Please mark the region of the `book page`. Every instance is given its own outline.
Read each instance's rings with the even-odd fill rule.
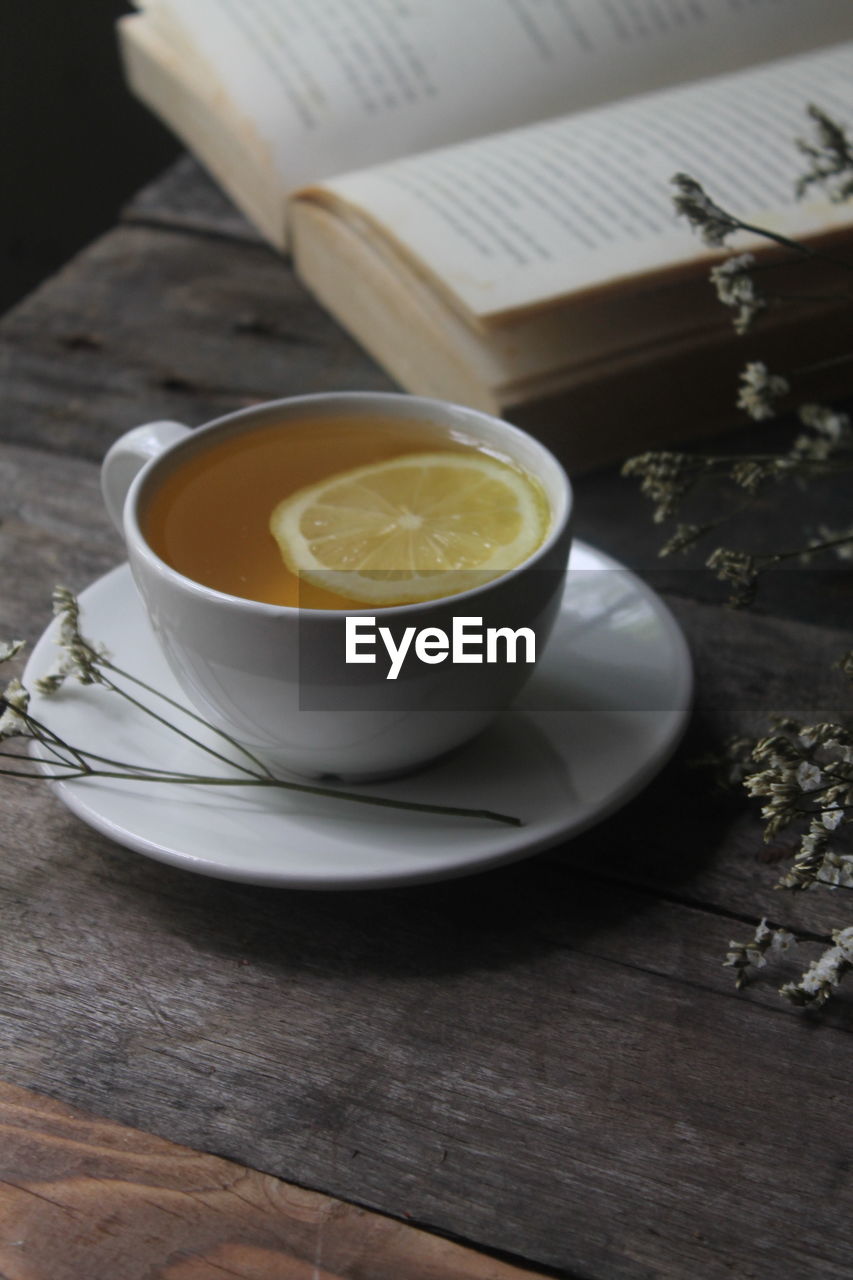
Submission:
[[[848,0],[680,0],[309,0],[141,0],[139,5],[184,57],[195,57],[215,81],[227,123],[227,104],[256,128],[287,192],[317,178],[590,106],[619,97],[816,46],[831,39],[853,38],[853,4]]]
[[[702,183],[716,202],[743,218],[793,236],[852,223],[853,206],[832,205],[821,195],[799,202],[794,199],[794,184],[806,165],[793,140],[809,132],[804,106],[813,100],[838,121],[853,125],[853,42],[829,50],[714,79],[467,143],[329,181],[304,197],[339,202],[402,249],[421,271],[436,276],[448,295],[475,317],[490,318],[707,255],[708,251],[673,212],[671,177],[683,170]]]

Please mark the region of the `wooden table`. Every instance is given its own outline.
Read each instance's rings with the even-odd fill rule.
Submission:
[[[810,717],[836,713],[842,686],[830,665],[850,644],[851,582],[840,574],[785,574],[755,613],[726,611],[706,574],[655,569],[656,534],[632,485],[607,470],[578,479],[579,535],[656,580],[687,633],[697,666],[698,696],[692,724],[678,756],[640,798],[569,846],[492,873],[431,886],[359,893],[283,892],[204,879],[131,854],[83,826],[38,783],[3,783],[0,816],[1,1007],[0,1275],[5,1280],[204,1280],[227,1276],[407,1280],[565,1276],[575,1280],[836,1278],[852,1276],[850,994],[841,995],[821,1017],[805,1016],[777,997],[778,975],[737,993],[722,962],[730,937],[747,937],[763,914],[818,936],[844,922],[843,894],[774,895],[776,852],[763,846],[755,810],[716,795],[692,760],[729,731],[759,730],[774,709]],[[4,319],[2,331],[2,635],[36,638],[46,625],[54,582],[82,588],[123,556],[98,499],[98,462],[111,440],[137,421],[171,416],[194,424],[251,401],[325,388],[387,388],[388,381],[315,305],[188,160],[136,199],[119,225]]]

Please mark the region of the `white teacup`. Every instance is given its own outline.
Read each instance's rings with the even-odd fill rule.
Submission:
[[[571,489],[563,468],[546,448],[512,425],[477,411],[421,397],[375,393],[329,393],[275,401],[227,415],[195,431],[174,422],[155,422],[128,432],[111,447],[103,463],[102,487],[107,510],[125,538],[131,570],[166,659],[191,702],[210,721],[275,766],[306,776],[360,781],[398,774],[422,766],[473,737],[506,707],[533,669],[528,661],[429,665],[412,661],[391,680],[386,665],[343,662],[346,619],[375,617],[377,626],[451,629],[454,618],[485,618],[510,629],[532,628],[538,659],[558,610],[570,545]],[[501,576],[462,593],[420,603],[348,610],[299,609],[231,596],[189,579],[164,562],[145,540],[139,516],[147,499],[187,450],[264,425],[303,422],[312,416],[363,419],[365,414],[459,432],[510,459],[539,482],[550,506],[550,522],[544,541],[530,558]]]

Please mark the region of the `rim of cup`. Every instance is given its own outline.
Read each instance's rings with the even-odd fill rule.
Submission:
[[[448,601],[468,601],[522,574],[545,558],[564,533],[572,517],[574,501],[572,486],[566,471],[554,454],[531,434],[505,420],[477,409],[430,397],[391,392],[343,391],[314,393],[265,401],[225,414],[196,428],[149,460],[133,478],[125,498],[122,520],[125,538],[159,575],[174,581],[181,588],[211,602],[272,617],[297,615],[339,621],[344,617],[380,614],[383,618],[402,617],[430,606],[446,606]],[[449,417],[457,418],[460,430],[467,426],[476,443],[492,444],[475,430],[477,423],[489,425],[490,431],[508,442],[504,453],[521,468],[532,472],[545,489],[551,513],[551,524],[547,534],[536,550],[519,564],[478,585],[450,595],[398,604],[332,609],[305,609],[297,605],[276,604],[234,595],[200,583],[175,569],[151,548],[140,525],[139,512],[146,488],[155,482],[155,473],[182,452],[195,450],[208,435],[238,431],[245,422],[285,413],[294,417],[301,409],[336,408],[355,417],[371,404],[400,411],[400,418],[423,422],[433,410],[440,428],[453,430]],[[513,441],[535,455],[539,466],[535,471],[512,448]]]

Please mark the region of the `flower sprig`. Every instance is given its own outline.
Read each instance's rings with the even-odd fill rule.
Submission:
[[[825,722],[807,726],[790,719],[779,718],[776,722],[776,731],[754,744],[751,760],[760,767],[747,775],[743,782],[748,795],[763,800],[761,815],[765,822],[765,840],[772,840],[785,828],[801,820],[808,820],[808,830],[801,841],[799,858],[793,870],[780,883],[780,887],[802,889],[811,887],[818,881],[835,884],[844,883],[834,868],[830,874],[826,865],[830,836],[853,821],[853,735],[840,724]],[[853,858],[848,857],[849,873],[846,877],[848,887],[853,887]]]
[[[849,415],[826,405],[807,402],[792,406],[793,379],[770,370],[764,362],[753,359],[740,372],[735,405],[755,422],[770,421],[783,409],[794,408],[798,422],[796,433],[777,453],[722,454],[653,451],[626,460],[622,474],[640,479],[641,492],[653,502],[653,519],[658,524],[681,517],[683,505],[701,488],[728,486],[734,497],[723,514],[711,519],[679,519],[658,553],[663,556],[686,552],[744,513],[768,485],[789,482],[798,486],[853,469],[853,432]],[[795,559],[807,562],[824,553],[846,560],[853,558],[853,523],[834,530],[822,524],[798,545],[771,552],[722,545],[706,554],[705,565],[729,587],[731,604],[742,605],[751,602],[763,573]],[[843,272],[853,271],[853,263],[818,246],[803,244],[747,222],[720,206],[697,180],[681,172],[674,177],[674,206],[710,247],[724,247],[733,233],[747,232],[788,250],[788,258],[824,260]],[[809,159],[809,169],[795,186],[800,197],[817,183],[835,202],[853,197],[853,148],[845,128],[812,103],[806,110],[813,129],[812,139],[796,139],[797,148]],[[780,259],[760,263],[752,252],[734,254],[710,269],[710,280],[721,303],[733,309],[734,329],[744,335],[764,312],[784,298],[770,293],[767,282]],[[832,295],[833,300],[853,303],[853,293],[840,287]],[[824,363],[853,362],[853,350]]]
[[[798,981],[784,984],[780,992],[794,1004],[818,1008],[826,1002],[841,983],[843,979],[853,968],[853,926],[832,932],[832,946],[828,947],[818,959],[814,961]]]
[[[737,334],[743,334],[748,330],[754,320],[768,305],[768,299],[757,284],[752,273],[758,262],[751,252],[734,256],[710,269],[709,278],[721,303],[734,309],[733,325]]]
[[[761,799],[765,841],[776,841],[781,832],[793,827],[801,828],[790,864],[777,883],[777,889],[798,892],[823,888],[853,890],[853,856],[848,836],[853,825],[853,733],[838,723],[828,722],[806,725],[792,719],[778,718],[772,733],[752,744],[742,782],[749,796]],[[833,932],[822,954],[796,982],[786,983],[779,992],[797,1005],[820,1007],[853,968],[853,926]],[[736,986],[743,987],[751,970],[762,968],[772,959],[789,950],[798,940],[786,929],[771,929],[764,918],[748,942],[732,941],[724,965],[737,970]],[[742,740],[736,749],[742,766],[744,753]]]
[[[796,190],[797,196],[803,196],[813,184],[819,185],[834,203],[844,202],[853,195],[853,151],[845,129],[814,104],[809,104],[806,111],[814,126],[814,138],[796,139],[797,148],[810,161],[808,170],[798,181]]]
[[[774,453],[722,453],[650,452],[627,460],[622,473],[639,480],[641,491],[652,503],[655,523],[676,522],[658,553],[663,556],[684,553],[736,519],[772,487],[788,486],[796,493],[823,478],[853,470],[853,432],[849,415],[825,404],[795,402],[797,376],[823,367],[853,362],[853,349],[785,377],[756,359],[744,365],[735,390],[737,407],[755,422],[771,421],[782,410],[795,413],[795,428]],[[775,841],[782,830],[796,829],[797,837],[789,864],[776,887],[792,892],[820,889],[841,891],[853,888],[853,854],[849,844],[853,817],[853,734],[842,722],[805,725],[789,719],[776,721],[772,732],[758,741],[739,739],[727,760],[727,773],[761,804],[765,839]],[[820,244],[804,244],[743,220],[717,203],[697,180],[681,172],[673,178],[675,209],[711,248],[729,248],[729,239],[741,232],[769,243],[775,250],[762,261],[751,252],[736,252],[710,269],[710,282],[720,302],[731,310],[734,328],[742,336],[772,310],[791,300],[853,304],[853,293],[843,282],[853,263]],[[763,574],[787,562],[807,563],[822,554],[853,562],[853,518],[836,528],[821,522],[814,531],[805,527],[799,543],[772,550],[719,545],[706,554],[705,566],[728,587],[730,604],[750,604]],[[809,166],[794,188],[798,198],[818,187],[835,203],[853,198],[853,148],[845,128],[812,103],[807,109],[812,136],[795,140]],[[853,967],[853,927],[846,927],[823,939],[824,951],[796,981],[783,985],[780,993],[799,1006],[822,1006]],[[739,988],[750,973],[789,950],[797,941],[787,929],[769,925],[765,917],[747,942],[733,941],[724,964],[735,969]],[[832,288],[785,294],[773,290],[776,269],[796,261],[800,272],[821,261],[833,264]],[[728,508],[700,519],[683,508],[709,491],[718,499],[725,494]],[[853,649],[838,662],[843,673],[853,682]]]
[[[36,692],[47,697],[55,696],[69,678],[84,686],[98,685],[218,762],[229,766],[230,774],[190,773],[107,757],[68,741],[30,711],[31,694],[17,677],[8,681],[0,701],[0,776],[30,779],[44,776],[36,766],[47,766],[50,780],[110,779],[203,786],[262,787],[320,796],[346,802],[490,821],[520,827],[520,819],[491,810],[423,803],[279,778],[248,748],[192,710],[117,665],[104,648],[87,639],[81,632],[79,602],[69,589],[59,586],[53,592],[53,612],[59,620],[59,659],[54,669],[34,682]],[[0,663],[11,661],[25,648],[25,641],[0,642]],[[194,725],[203,726],[203,736],[180,727],[173,712]],[[13,739],[29,748],[28,755],[2,748]],[[212,733],[218,746],[203,740]]]
[[[722,965],[736,969],[736,985],[739,989],[747,984],[749,969],[762,969],[768,962],[768,957],[783,954],[798,943],[792,932],[782,928],[770,928],[765,917],[759,923],[752,938],[743,943],[731,940],[729,953]]]
[[[802,974],[798,980],[783,984],[779,989],[781,995],[800,1008],[820,1008],[835,992],[846,975],[853,970],[853,927],[832,931],[830,943]],[[746,985],[751,970],[762,968],[797,944],[795,936],[784,928],[770,928],[764,918],[759,924],[753,937],[745,942],[732,941],[724,966],[736,969],[736,985],[739,989]]]
[[[719,487],[724,481],[739,498],[721,516],[702,522],[680,521],[657,553],[662,557],[684,552],[743,513],[766,485],[789,481],[801,483],[853,468],[853,431],[849,415],[824,405],[807,403],[800,406],[797,415],[800,429],[785,449],[777,453],[705,454],[670,451],[650,451],[626,460],[621,474],[639,479],[641,492],[653,502],[653,522],[662,524],[678,515],[687,498],[701,485],[713,480]],[[853,526],[834,530],[824,525],[800,544],[775,552],[746,551],[740,548],[718,547],[708,554],[704,564],[722,581],[731,585],[730,603],[745,605],[753,598],[762,574],[788,561],[807,562],[820,553],[833,553],[842,561],[853,557]],[[742,373],[737,405],[758,421],[774,415],[776,400],[788,394],[788,380],[771,373],[761,362],[750,362]]]
[[[672,198],[676,214],[685,218],[708,248],[722,248],[733,234],[744,233],[786,249],[796,257],[820,259],[853,271],[853,262],[815,245],[801,243],[769,228],[751,223],[718,204],[698,180],[683,172],[678,172],[670,179],[675,191]],[[794,194],[800,199],[816,184],[834,203],[842,203],[853,195],[853,151],[845,128],[812,102],[805,109],[812,127],[812,138],[795,138],[795,146],[809,161],[809,168],[795,183]]]

